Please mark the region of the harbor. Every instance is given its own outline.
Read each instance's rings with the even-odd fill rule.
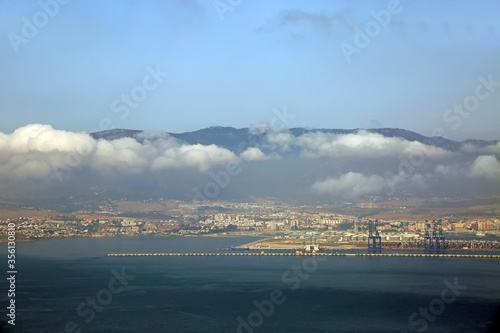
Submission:
[[[444,258],[475,258],[496,259],[500,259],[500,255],[484,254],[454,254],[432,253],[419,254],[403,253],[341,253],[319,252],[273,252],[234,252],[202,253],[174,253],[112,253],[108,254],[108,257],[156,257],[160,256],[167,257],[190,256],[272,256],[322,256],[345,257],[421,257]]]

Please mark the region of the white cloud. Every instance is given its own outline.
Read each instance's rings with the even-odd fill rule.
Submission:
[[[250,134],[255,135],[257,135],[265,133],[271,130],[271,126],[267,123],[259,123],[249,127],[249,130]]]
[[[78,148],[83,151],[93,147],[95,143],[93,139],[88,134],[82,133],[76,133],[59,130],[54,130],[50,125],[32,124],[17,129],[11,134],[5,134],[1,133],[0,138],[0,150],[7,150],[19,153],[26,153],[35,151],[42,152],[54,152],[52,151],[67,152],[72,151]]]
[[[316,157],[327,156],[331,157],[348,156],[378,157],[397,156],[401,154],[407,156],[412,156],[416,159],[442,157],[449,156],[452,154],[442,148],[426,145],[416,141],[408,141],[400,138],[392,137],[386,137],[380,134],[361,130],[357,132],[349,134],[338,134],[317,132],[307,133],[297,138],[297,144],[302,150],[302,155],[306,157]]]
[[[113,140],[95,139],[88,134],[57,130],[48,125],[32,124],[20,128],[11,133],[0,133],[0,186],[7,186],[18,180],[47,180],[59,176],[61,171],[63,176],[82,169],[105,175],[113,174],[122,175],[155,173],[159,176],[168,169],[193,169],[205,172],[214,166],[244,161],[260,161],[281,159],[278,153],[288,150],[297,151],[304,160],[299,161],[294,154],[288,154],[298,168],[309,168],[317,163],[313,158],[330,157],[329,161],[338,176],[316,181],[311,187],[311,191],[318,194],[330,194],[351,198],[365,195],[390,193],[394,189],[408,189],[431,188],[438,185],[440,181],[453,181],[462,177],[479,177],[500,180],[500,163],[495,156],[448,152],[442,149],[398,138],[388,138],[376,133],[364,131],[343,135],[317,132],[307,133],[296,137],[287,130],[266,129],[264,147],[249,147],[238,156],[230,150],[214,145],[188,144],[162,132],[145,132],[138,134],[137,138],[124,138]],[[420,162],[402,164],[397,158],[403,156],[406,160]],[[314,176],[317,172],[313,169],[300,169]],[[396,157],[377,161],[373,164],[369,163],[379,157]],[[363,157],[352,163],[350,157]],[[497,145],[490,145],[487,149],[494,150]],[[362,173],[348,172],[354,169]],[[271,167],[285,167],[277,164]]]
[[[461,150],[466,153],[473,153],[492,154],[496,154],[500,153],[500,142],[495,143],[497,144],[491,144],[484,147],[478,147],[477,145],[469,143],[466,144],[461,147]]]
[[[135,136],[136,138],[140,140],[144,139],[145,140],[149,140],[166,139],[171,138],[170,135],[164,132],[160,131],[155,131],[145,130],[147,131],[138,132]]]
[[[291,149],[292,145],[296,143],[297,139],[297,138],[290,133],[289,132],[281,131],[275,131],[271,132],[267,132],[266,139],[269,144],[270,148],[283,151],[288,151]]]
[[[20,128],[9,134],[0,133],[0,180],[25,179],[41,179],[49,177],[59,170],[70,170],[87,167],[102,173],[121,173],[126,174],[186,167],[195,168],[201,171],[205,171],[214,165],[238,161],[238,157],[229,150],[215,145],[185,144],[174,138],[156,133],[144,133],[141,138],[145,140],[142,144],[133,138],[125,138],[109,141],[101,139],[96,140],[86,133],[79,133],[57,130],[48,125],[32,124]]]
[[[354,133],[345,134],[341,134],[318,132],[309,132],[296,137],[287,130],[262,129],[266,134],[266,147],[274,150],[283,151],[288,151],[294,148],[298,149],[302,157],[310,158],[327,157],[386,157],[405,156],[417,160],[422,161],[426,159],[433,159],[447,157],[451,157],[453,153],[444,149],[435,146],[427,145],[417,141],[410,141],[396,137],[386,137],[382,134],[369,132],[365,130],[360,130]]]
[[[81,156],[87,156],[93,154],[96,148],[96,141],[87,134],[83,133],[76,133],[54,130],[50,125],[32,124],[20,128],[9,134],[0,133],[0,179],[8,180],[19,179],[41,179],[49,176],[61,166],[68,165],[80,165],[84,163]]]
[[[388,190],[388,186],[383,177],[376,175],[367,176],[363,174],[354,172],[349,172],[338,177],[328,178],[324,180],[315,182],[311,187],[312,191],[318,194],[328,194],[350,198],[354,198],[371,194],[377,194]]]
[[[147,149],[133,138],[122,138],[120,139],[111,141],[101,140],[103,139],[97,141],[97,148],[95,154],[91,157],[90,162],[92,168],[103,172],[136,173],[142,173],[149,163],[147,157],[148,153]]]
[[[460,177],[465,175],[465,173],[463,169],[459,167],[460,166],[456,164],[450,165],[442,165],[440,164],[435,167],[434,172],[437,175],[447,177]]]
[[[496,180],[500,180],[500,163],[495,156],[491,155],[481,155],[476,158],[472,165],[470,173],[472,177],[483,177],[492,179]]]
[[[259,148],[254,147],[250,147],[240,154],[240,157],[245,160],[251,161],[255,161],[266,160],[271,158],[270,156],[266,156]]]

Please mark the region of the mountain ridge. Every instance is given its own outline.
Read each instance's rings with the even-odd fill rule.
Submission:
[[[452,151],[459,151],[465,144],[471,144],[481,148],[490,145],[498,144],[499,140],[491,140],[469,139],[458,141],[436,136],[432,137],[428,137],[413,131],[397,128],[374,128],[366,129],[362,128],[350,129],[330,129],[326,128],[316,129],[309,129],[301,127],[297,127],[286,130],[296,137],[304,134],[317,132],[343,135],[356,133],[360,131],[365,131],[371,133],[376,133],[390,138],[394,137],[403,139],[409,141],[414,141]],[[259,146],[263,144],[265,139],[265,131],[258,133],[254,133],[248,128],[236,128],[228,126],[213,126],[205,128],[193,131],[179,133],[167,132],[161,132],[180,140],[189,144],[198,144],[209,145],[213,144],[234,151],[238,150],[242,143],[249,145]],[[110,141],[122,138],[130,137],[142,142],[144,140],[138,135],[147,131],[142,130],[120,129],[112,129],[108,130],[90,133],[94,139],[102,139]]]

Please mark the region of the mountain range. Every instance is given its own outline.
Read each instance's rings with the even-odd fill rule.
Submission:
[[[396,128],[346,129],[275,128],[265,123],[246,128],[214,126],[190,132],[176,133],[157,131],[118,129],[90,133],[65,131],[45,124],[31,124],[19,128],[11,133],[0,133],[0,199],[37,198],[50,195],[55,198],[70,197],[77,194],[114,193],[113,197],[201,199],[206,200],[258,197],[289,198],[300,201],[329,201],[333,199],[349,200],[376,196],[388,198],[406,196],[481,196],[500,195],[500,141],[474,140],[456,141],[440,137],[429,137],[410,131]]]
[[[230,150],[234,152],[244,143],[250,146],[255,146],[260,147],[265,146],[266,132],[256,133],[249,128],[243,128],[239,129],[225,126],[212,126],[207,128],[194,131],[179,133],[164,132],[165,134],[178,139],[188,144],[216,145]],[[295,137],[308,133],[349,134],[354,134],[361,130],[371,133],[376,133],[388,138],[399,138],[408,141],[414,141],[456,152],[469,143],[479,148],[498,144],[499,140],[487,140],[469,139],[462,141],[456,141],[437,136],[433,137],[428,137],[412,131],[396,128],[351,129],[311,129],[300,127],[287,130]],[[140,142],[144,141],[138,134],[143,133],[143,130],[120,129],[113,129],[96,132],[89,134],[95,139],[104,139],[109,141],[127,137],[136,139]]]

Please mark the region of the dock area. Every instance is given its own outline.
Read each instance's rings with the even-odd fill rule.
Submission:
[[[418,257],[453,258],[479,258],[500,259],[500,255],[476,254],[421,254],[399,253],[330,253],[326,252],[314,253],[299,253],[277,252],[273,253],[263,252],[224,252],[220,253],[112,253],[108,254],[108,257],[151,257],[164,256],[168,257],[187,256],[265,256],[324,256],[347,257]]]

